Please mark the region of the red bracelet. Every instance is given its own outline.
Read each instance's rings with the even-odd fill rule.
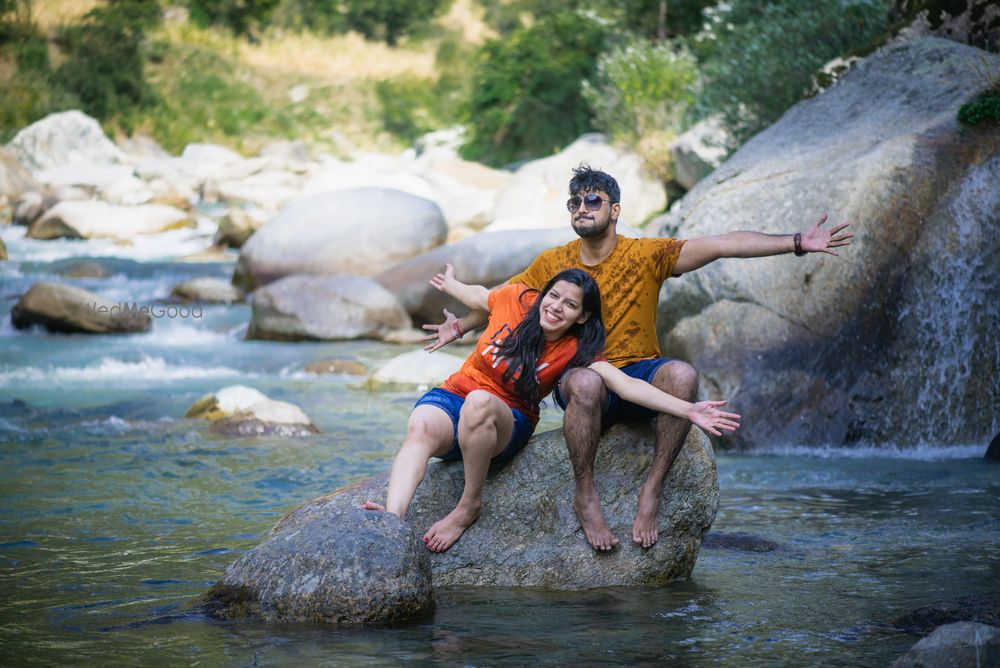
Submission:
[[[458,321],[454,321],[452,325],[453,332],[455,335],[455,340],[462,339],[463,335],[460,328]]]

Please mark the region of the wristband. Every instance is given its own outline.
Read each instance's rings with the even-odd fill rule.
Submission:
[[[452,322],[452,329],[455,336],[455,340],[460,340],[464,336],[460,329],[458,321]]]
[[[799,257],[804,256],[808,253],[802,249],[801,242],[801,232],[797,232],[793,234],[794,248],[794,255]]]

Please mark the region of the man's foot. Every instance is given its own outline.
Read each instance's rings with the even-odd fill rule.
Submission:
[[[479,512],[457,506],[453,511],[433,525],[423,537],[424,544],[430,551],[439,553],[447,550],[459,539],[466,529],[474,523],[479,516]]]
[[[373,510],[386,511],[386,506],[376,503],[372,501],[367,501],[362,504],[361,508],[368,510]]]
[[[657,543],[659,526],[658,521],[658,510],[660,495],[659,490],[649,490],[644,484],[640,490],[638,499],[637,512],[632,528],[633,541],[646,549]]]
[[[593,548],[599,551],[610,551],[620,542],[607,525],[602,512],[599,499],[595,490],[588,493],[583,493],[578,490],[574,499],[574,508],[584,530],[588,541]]]

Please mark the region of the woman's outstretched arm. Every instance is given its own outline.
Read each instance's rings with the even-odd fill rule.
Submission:
[[[488,311],[488,300],[489,290],[482,285],[470,285],[463,283],[455,278],[453,265],[446,263],[446,269],[444,273],[440,273],[430,280],[430,284],[437,289],[457,299],[473,311]]]
[[[664,392],[644,381],[628,376],[610,363],[604,361],[592,363],[589,367],[600,375],[609,389],[628,401],[662,413],[666,413],[689,420],[697,426],[712,435],[721,436],[721,430],[734,431],[739,427],[740,415],[721,411],[720,407],[725,405],[726,401],[708,401],[691,403]]]

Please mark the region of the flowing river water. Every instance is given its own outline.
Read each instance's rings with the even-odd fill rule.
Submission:
[[[771,553],[702,548],[693,577],[656,588],[621,588],[559,593],[535,590],[439,590],[437,614],[427,621],[391,628],[336,630],[320,626],[217,622],[199,615],[190,603],[218,579],[240,553],[257,544],[285,511],[308,499],[389,468],[418,390],[374,390],[350,375],[310,375],[302,370],[310,360],[348,356],[374,366],[412,348],[372,342],[282,344],[244,341],[249,306],[204,306],[199,314],[155,317],[152,333],[128,336],[76,336],[14,331],[8,315],[18,296],[41,279],[70,282],[116,300],[152,305],[183,279],[199,276],[229,277],[232,263],[176,263],[171,257],[203,248],[205,231],[173,233],[125,247],[99,242],[34,242],[8,227],[3,233],[13,259],[0,269],[0,664],[308,666],[589,664],[719,666],[885,666],[918,639],[885,627],[894,616],[939,599],[1000,588],[1000,466],[982,460],[985,444],[814,449],[786,448],[717,457],[722,499],[713,531],[753,533],[781,544]],[[187,408],[203,394],[238,382],[301,406],[323,432],[305,439],[229,438],[209,434],[205,423],[183,419]],[[83,256],[92,256],[111,271],[107,278],[67,279],[62,275]],[[539,430],[560,426],[560,414],[547,408]]]

